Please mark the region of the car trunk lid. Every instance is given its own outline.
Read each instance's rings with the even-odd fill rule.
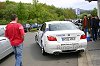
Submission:
[[[63,31],[50,31],[47,33],[51,36],[53,36],[58,40],[56,41],[60,43],[71,42],[75,42],[79,41],[82,34],[82,31],[78,30],[67,30]]]

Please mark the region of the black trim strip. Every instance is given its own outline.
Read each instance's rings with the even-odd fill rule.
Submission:
[[[1,39],[0,41],[7,40],[5,39]]]

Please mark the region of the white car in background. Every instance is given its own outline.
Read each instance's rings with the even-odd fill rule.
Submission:
[[[13,52],[13,49],[8,38],[4,37],[5,29],[6,26],[1,26],[0,24],[0,60],[7,56],[8,55]]]
[[[77,26],[72,23],[73,22],[67,21],[52,21],[50,22],[45,22],[39,30],[36,35],[35,38],[36,41],[42,49],[42,54],[45,55],[48,53],[51,54],[67,53],[71,52],[75,52],[79,51],[80,52],[84,52],[87,47],[87,42],[85,33],[76,27]]]

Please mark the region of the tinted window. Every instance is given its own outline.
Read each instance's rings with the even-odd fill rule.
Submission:
[[[0,37],[4,36],[5,31],[4,28],[0,28]]]
[[[43,31],[45,31],[46,25],[47,24],[43,24],[40,30]]]
[[[77,30],[76,25],[75,25],[72,23],[58,23],[56,24],[49,24],[49,31],[53,31],[62,30]]]

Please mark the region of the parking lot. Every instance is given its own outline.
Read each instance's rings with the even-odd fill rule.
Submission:
[[[34,37],[35,39],[35,33],[27,33],[25,36],[24,46],[23,53],[23,66],[68,66],[66,65],[71,66],[79,66],[78,63],[79,63],[78,60],[78,54],[76,53],[60,54],[59,56],[51,55],[44,56],[42,55],[40,47],[39,48],[38,44],[36,44]],[[15,63],[14,54],[12,54],[8,56],[7,57],[0,61],[0,66],[14,66]]]

